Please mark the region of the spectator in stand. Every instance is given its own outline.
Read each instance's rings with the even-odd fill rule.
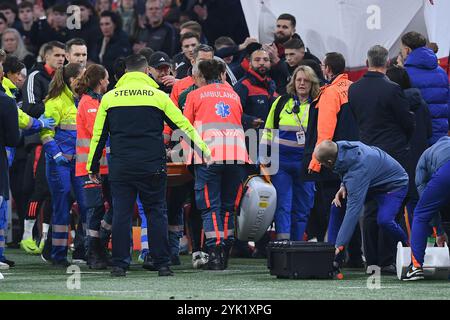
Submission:
[[[271,68],[269,54],[264,50],[261,49],[254,51],[250,57],[250,68],[242,79],[233,87],[240,97],[244,113],[243,116],[242,123],[245,130],[251,128],[256,129],[263,128],[271,106],[278,95],[275,89],[276,85],[272,79],[268,75]]]
[[[117,12],[122,18],[123,24],[122,28],[124,32],[125,32],[130,36],[134,35],[136,32],[137,27],[139,19],[137,11],[134,0],[121,0],[119,8],[118,6]]]
[[[1,37],[4,31],[8,28],[7,23],[6,17],[1,13],[0,14],[0,40],[1,38]]]
[[[71,4],[80,8],[80,13],[81,29],[75,28],[69,31],[69,38],[81,38],[85,41],[88,48],[88,57],[93,57],[99,40],[101,38],[101,34],[99,26],[99,22],[96,14],[95,9],[92,5],[88,0],[74,0]]]
[[[402,36],[401,43],[401,55],[405,61],[404,65],[409,75],[411,81],[412,87],[420,89],[423,97],[427,103],[432,117],[433,129],[433,136],[428,143],[433,144],[442,137],[450,133],[449,124],[450,115],[449,108],[450,97],[448,76],[444,70],[438,65],[438,60],[436,54],[430,49],[426,47],[427,43],[426,39],[422,34],[415,32],[409,32]]]
[[[224,37],[220,37],[215,41],[214,46],[217,55],[222,49],[230,48],[234,49],[238,47],[232,38],[223,36]],[[228,55],[224,57],[221,58],[225,61],[226,64],[230,66],[233,62],[234,58],[234,55]]]
[[[19,21],[16,20],[17,14],[17,6],[7,2],[4,2],[0,4],[0,12],[5,16],[7,20],[7,24],[9,28],[13,28],[17,29],[21,26],[20,25]]]
[[[67,11],[67,6],[63,4],[59,4],[52,7],[48,10],[48,19],[45,14],[37,19],[33,25],[32,30],[32,44],[37,48],[41,48],[45,44],[52,41],[58,41],[64,43],[69,39],[68,30],[66,26],[67,16],[66,9]]]
[[[34,22],[33,9],[33,3],[26,1],[22,1],[19,6],[19,21],[20,21],[18,29],[17,29],[21,35],[24,41],[25,45],[29,51],[35,53],[37,52],[37,48],[32,45],[32,30]]]
[[[112,6],[112,0],[97,0],[95,4],[95,10],[98,16],[100,16],[102,12],[107,11],[113,11]]]
[[[24,63],[28,70],[32,68],[35,62],[35,58],[32,53],[27,50],[23,42],[22,38],[17,30],[12,28],[8,28],[3,32],[2,37],[2,47],[7,54],[13,55],[17,57]]]
[[[177,32],[180,30],[180,15],[181,13],[178,5],[177,4],[177,0],[165,0],[165,5],[163,11],[164,20],[170,24],[175,28]]]
[[[184,78],[174,84],[171,95],[170,96],[171,100],[175,103],[175,105],[179,106],[178,102],[181,94],[184,91],[194,84],[195,82],[191,74],[191,70],[190,70],[187,77]],[[214,49],[207,45],[200,44],[194,51],[193,58],[191,62],[192,66],[193,65],[203,60],[212,60],[214,57]]]
[[[119,15],[110,11],[105,11],[101,14],[100,21],[100,27],[102,36],[98,42],[96,50],[94,50],[94,55],[90,57],[96,62],[102,64],[107,70],[109,74],[114,74],[113,69],[114,61],[119,57],[127,57],[131,52],[131,47],[126,33],[122,30],[121,19]],[[109,88],[113,88],[115,84],[115,81],[110,81]]]
[[[182,52],[174,56],[175,71],[177,79],[182,79],[188,76],[189,71],[192,67],[191,61],[193,60],[193,53],[195,49],[200,43],[200,39],[198,33],[189,32],[185,32],[187,33],[182,34],[180,39]]]
[[[256,39],[248,37],[242,44],[238,45],[229,37],[219,37],[215,42],[216,55],[224,60],[228,65],[231,70],[238,80],[244,76],[246,70],[241,65],[242,61],[246,60],[247,68],[249,64],[247,55],[251,54],[247,50],[250,44],[258,45],[259,49],[261,45],[257,43]]]
[[[181,24],[180,29],[180,36],[188,32],[192,32],[198,34],[199,36],[200,42],[204,44],[208,44],[208,42],[203,32],[202,27],[197,21],[193,21],[191,20]]]
[[[156,51],[162,51],[166,53],[170,56],[173,56],[176,52],[178,45],[178,39],[175,28],[163,20],[163,9],[164,3],[160,0],[148,0],[146,4],[146,12],[147,24],[142,28],[138,29],[135,37],[135,42],[133,46],[133,51],[136,52],[145,47],[149,47]]]
[[[215,40],[221,36],[228,36],[238,43],[242,43],[249,35],[240,0],[216,0],[212,1],[184,1],[181,5],[180,9],[189,13],[191,20],[199,21],[202,27],[206,37],[210,43],[214,43]]]
[[[285,59],[285,43],[292,39],[297,39],[301,40],[301,38],[296,32],[296,19],[293,15],[287,14],[281,14],[278,18],[276,24],[276,29],[274,35],[274,43],[278,52],[279,59]],[[306,49],[303,59],[310,59],[314,60],[320,64],[320,60]]]
[[[318,64],[315,60],[309,59],[303,59],[299,64],[299,65],[303,65],[311,67],[314,71],[318,77],[320,82],[320,86],[322,87],[322,86],[326,85],[327,82],[325,78],[320,64]]]

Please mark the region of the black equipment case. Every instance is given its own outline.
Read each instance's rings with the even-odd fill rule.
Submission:
[[[291,241],[286,240],[270,242],[267,247],[267,265],[270,270],[270,274],[278,277],[276,278],[305,279],[329,279],[333,278],[333,263],[335,255],[335,247],[327,243],[321,243],[297,241]]]

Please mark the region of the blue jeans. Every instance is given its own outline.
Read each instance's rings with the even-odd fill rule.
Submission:
[[[427,237],[431,234],[432,230],[430,223],[434,217],[438,215],[440,208],[450,201],[450,160],[432,175],[431,179],[425,188],[419,200],[415,209],[412,226],[411,245],[413,260],[415,260],[415,265],[423,265],[426,246],[427,241]]]
[[[277,206],[275,214],[275,228],[278,239],[289,239],[295,241],[301,241],[305,232],[311,209],[314,204],[314,182],[304,182],[301,176],[302,162],[297,159],[290,161],[281,159],[278,173],[272,176],[272,182],[277,191]]]

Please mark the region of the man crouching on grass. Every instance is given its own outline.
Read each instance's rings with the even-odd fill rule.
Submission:
[[[316,146],[314,154],[320,164],[331,169],[341,176],[341,189],[338,191],[332,204],[328,234],[329,242],[335,244],[336,249],[335,268],[339,271],[339,262],[345,247],[349,243],[359,219],[366,198],[374,198],[378,205],[378,225],[395,239],[396,243],[400,240],[405,246],[408,241],[407,235],[395,220],[404,200],[408,190],[408,175],[399,163],[379,148],[368,146],[360,142],[339,141],[337,143],[327,140]]]

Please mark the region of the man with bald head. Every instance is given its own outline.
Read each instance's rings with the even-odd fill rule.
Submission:
[[[315,148],[314,155],[321,165],[331,169],[341,177],[341,187],[333,201],[332,210],[338,210],[339,214],[330,215],[339,221],[330,221],[328,233],[329,242],[335,244],[337,256],[349,242],[357,224],[367,196],[373,198],[378,204],[378,225],[385,230],[397,241],[402,241],[405,245],[408,240],[405,233],[395,220],[396,216],[407,193],[408,187],[408,175],[398,162],[379,148],[368,146],[360,142],[339,141],[335,143],[329,140],[325,140]]]

